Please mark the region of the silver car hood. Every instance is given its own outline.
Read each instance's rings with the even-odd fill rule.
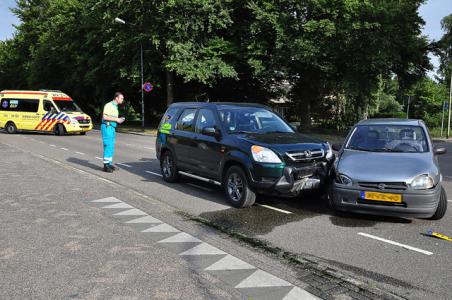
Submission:
[[[440,180],[440,173],[432,153],[397,153],[367,152],[351,150],[344,150],[337,164],[337,169],[339,173],[349,176],[353,181],[368,182],[403,182],[410,183],[417,176],[423,174],[428,174],[433,177],[435,184]]]

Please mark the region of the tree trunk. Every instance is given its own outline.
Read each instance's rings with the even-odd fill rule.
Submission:
[[[311,123],[311,105],[308,99],[304,98],[306,99],[302,99],[299,105],[300,124],[300,128],[302,129],[309,130],[312,124]]]
[[[174,73],[171,71],[166,71],[167,90],[167,106],[169,106],[173,103],[174,99]]]

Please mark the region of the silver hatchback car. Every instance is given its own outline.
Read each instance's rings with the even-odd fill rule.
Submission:
[[[352,128],[343,145],[333,145],[333,149],[339,152],[333,170],[335,178],[329,192],[329,204],[333,209],[378,215],[440,219],[444,216],[447,208],[447,197],[442,184],[442,176],[440,172],[437,155],[446,153],[446,148],[435,148],[430,137],[426,126],[423,121],[417,120],[393,119],[372,119],[359,122]]]

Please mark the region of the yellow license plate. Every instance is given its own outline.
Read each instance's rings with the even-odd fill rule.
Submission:
[[[401,203],[402,201],[402,195],[400,194],[383,193],[377,192],[361,192],[361,198],[366,200],[379,201],[386,202]]]

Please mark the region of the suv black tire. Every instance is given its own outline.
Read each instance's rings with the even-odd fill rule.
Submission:
[[[64,125],[60,124],[57,124],[55,127],[55,135],[59,136],[63,136],[65,133],[65,129]]]
[[[80,132],[80,135],[86,135],[86,132]]]
[[[173,155],[171,151],[166,151],[162,154],[160,164],[163,179],[167,182],[172,183],[177,182],[180,176],[179,175],[175,161]]]
[[[5,128],[5,129],[8,134],[13,134],[17,133],[17,129],[16,125],[12,122],[8,122]]]
[[[443,187],[441,187],[441,193],[440,198],[437,209],[433,216],[428,219],[432,220],[438,220],[442,218],[445,214],[447,209],[447,195]]]
[[[245,173],[241,167],[237,166],[231,166],[227,171],[224,180],[223,184],[225,191],[226,196],[232,205],[237,208],[243,208],[252,206],[254,203],[256,198],[256,194],[250,189],[248,179]],[[240,188],[240,190],[237,189]]]

